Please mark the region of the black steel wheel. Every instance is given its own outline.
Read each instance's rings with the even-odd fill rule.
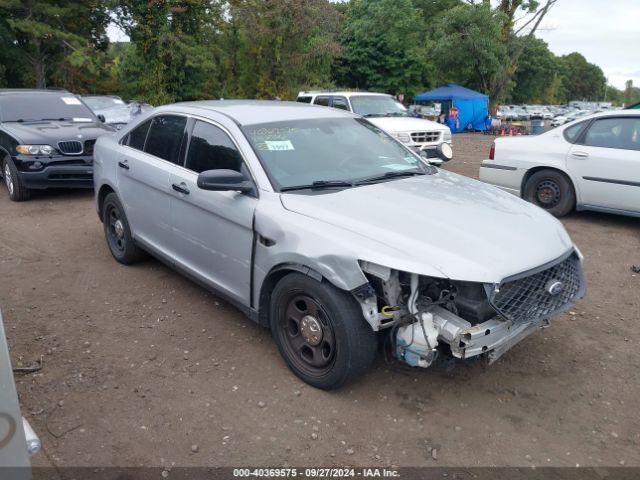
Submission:
[[[129,225],[123,207],[115,193],[111,193],[106,196],[102,206],[103,218],[103,225],[108,246],[114,258],[119,262],[126,265],[134,263],[142,259],[146,256],[144,251],[142,250],[134,243]]]
[[[576,197],[571,180],[564,174],[556,170],[541,170],[534,173],[527,179],[524,188],[523,197],[528,201],[537,205],[557,217],[561,217],[572,211],[575,206]]]
[[[300,273],[291,273],[282,278],[272,292],[270,308],[270,323],[272,334],[281,354],[292,371],[305,382],[315,387],[328,390],[338,388],[362,375],[370,365],[375,357],[377,346],[377,336],[363,318],[361,309],[352,296],[325,281],[320,282]]]

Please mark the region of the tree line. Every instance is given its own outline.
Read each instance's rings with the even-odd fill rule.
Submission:
[[[0,87],[62,87],[80,93],[108,93],[156,104],[206,98],[294,98],[299,90],[317,88],[348,88],[404,94],[406,98],[449,81],[487,93],[494,103],[537,103],[560,104],[572,100],[608,101],[632,103],[640,100],[640,90],[629,83],[623,92],[608,85],[602,70],[577,52],[557,57],[535,33],[547,13],[558,0],[362,0],[339,1],[321,0],[0,0]],[[106,34],[108,25],[115,24],[130,38],[129,42],[111,42]]]

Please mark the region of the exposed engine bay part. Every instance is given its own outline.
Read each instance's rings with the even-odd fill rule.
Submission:
[[[392,352],[395,357],[412,366],[429,367],[439,353],[445,353],[461,360],[485,354],[490,364],[525,337],[542,327],[548,326],[550,317],[570,307],[573,301],[581,297],[583,280],[578,257],[574,255],[559,261],[542,271],[532,272],[505,283],[505,291],[518,291],[518,306],[525,306],[528,312],[542,312],[537,316],[518,312],[517,318],[507,317],[494,305],[500,294],[499,286],[429,277],[395,270],[367,262],[361,262],[361,267],[370,283],[358,289],[360,295],[354,294],[360,303],[366,319],[376,331],[390,327],[389,333]],[[564,296],[550,292],[547,297],[540,293],[550,281],[566,285]]]

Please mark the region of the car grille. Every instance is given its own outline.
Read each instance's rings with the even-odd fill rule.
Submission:
[[[58,141],[58,147],[61,153],[65,154],[76,155],[83,153],[83,147],[82,142],[78,141]]]
[[[585,287],[581,263],[576,254],[572,253],[569,257],[550,267],[530,275],[506,281],[500,285],[499,290],[490,300],[491,305],[504,317],[516,323],[525,323],[550,317],[554,314],[569,308],[572,303],[583,295]],[[556,294],[550,293],[551,286],[557,282],[561,282],[563,287]]]
[[[94,148],[96,141],[94,138],[93,140],[89,140],[85,141],[84,146],[84,153],[87,155],[93,155]]]
[[[414,143],[432,143],[437,142],[440,138],[440,132],[436,131],[432,132],[426,131],[420,132],[411,132],[411,138]]]

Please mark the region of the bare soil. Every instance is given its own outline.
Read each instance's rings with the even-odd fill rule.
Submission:
[[[42,439],[44,451],[32,459],[35,466],[219,466],[242,465],[354,466],[619,465],[640,465],[640,335],[640,277],[629,268],[640,263],[640,224],[637,219],[594,213],[574,213],[562,221],[584,254],[589,288],[587,297],[570,312],[557,318],[550,327],[528,338],[488,368],[481,362],[441,364],[428,369],[412,369],[381,357],[362,381],[331,394],[304,385],[286,369],[268,332],[243,316],[239,311],[153,259],[130,268],[119,265],[110,257],[89,191],[44,192],[25,203],[11,203],[0,190],[0,300],[14,365],[30,366],[43,355],[44,367],[39,373],[16,377],[23,411]],[[480,161],[487,155],[492,137],[479,135],[455,136],[455,158],[445,168],[476,178]]]

